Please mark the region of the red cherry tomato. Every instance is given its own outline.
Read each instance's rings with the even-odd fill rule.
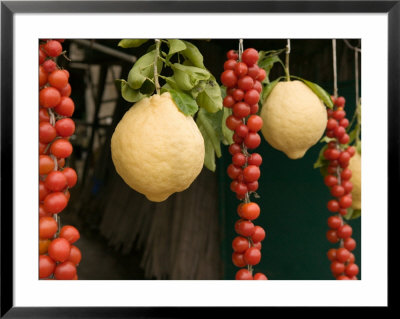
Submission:
[[[53,87],[60,89],[64,88],[68,83],[68,75],[62,70],[55,70],[49,74],[48,79],[49,84]]]
[[[40,217],[39,220],[39,238],[42,239],[49,239],[53,237],[57,231],[58,227],[58,225],[56,221],[53,217]]]
[[[254,202],[249,202],[251,203],[245,203],[245,204],[241,206],[240,213],[240,217],[244,219],[251,220],[253,220],[259,217],[260,213],[260,208],[258,204]],[[257,229],[256,226],[255,229],[256,230]]]
[[[68,187],[71,188],[75,186],[77,182],[77,177],[78,179],[76,172],[73,168],[67,167],[62,172],[65,176],[67,181]]]
[[[46,175],[53,171],[54,167],[54,161],[50,156],[46,155],[39,155],[39,174],[42,175]]]
[[[55,279],[60,280],[73,280],[76,276],[76,267],[72,262],[68,261],[61,263],[57,265],[55,270],[54,273]]]
[[[75,107],[73,100],[67,96],[62,96],[59,101],[55,106],[54,110],[60,115],[62,116],[71,117],[73,114]]]
[[[78,265],[80,262],[82,258],[82,255],[80,249],[74,245],[71,245],[70,254],[68,261],[72,262],[74,265]]]
[[[244,254],[244,259],[246,263],[251,265],[255,265],[259,263],[261,259],[261,254],[260,250],[254,247],[251,247],[247,249]]]
[[[53,274],[54,270],[55,270],[56,264],[49,256],[45,255],[40,255],[39,258],[39,278],[41,279],[46,278]]]
[[[61,212],[67,205],[68,204],[68,200],[66,196],[63,192],[54,192],[47,195],[44,200],[44,207],[46,211],[53,214],[57,214]]]
[[[71,155],[73,148],[71,144],[67,139],[62,138],[56,140],[51,144],[50,149],[51,154],[52,154],[58,158],[65,158]]]
[[[48,248],[48,253],[51,258],[55,261],[59,262],[63,262],[67,260],[69,258],[70,254],[71,245],[70,244],[65,238],[55,238],[51,243]]]
[[[59,136],[64,137],[68,137],[72,135],[74,133],[75,129],[75,124],[73,120],[69,118],[65,118],[58,120],[55,124],[55,128]]]
[[[258,51],[253,48],[249,48],[245,50],[244,50],[241,57],[242,61],[248,65],[249,67],[252,66],[258,62],[259,56]]]
[[[58,171],[51,171],[47,176],[45,180],[45,185],[47,189],[54,192],[58,192],[64,189],[67,185],[67,179],[65,175],[62,172]]]
[[[80,237],[80,233],[79,232],[74,226],[66,225],[61,228],[59,236],[61,238],[65,238],[71,244],[75,243]]]
[[[246,269],[241,269],[239,270],[238,270],[235,276],[235,279],[238,280],[253,280],[253,276],[252,276],[251,272],[250,272]]]
[[[47,87],[40,90],[39,95],[39,105],[47,108],[51,108],[54,107],[59,104],[61,100],[61,96],[59,91],[55,88],[51,87]]]

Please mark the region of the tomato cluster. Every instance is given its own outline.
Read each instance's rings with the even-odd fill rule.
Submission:
[[[58,214],[66,208],[70,197],[69,189],[75,186],[77,182],[77,173],[73,168],[65,167],[65,159],[71,155],[73,148],[69,140],[75,129],[75,124],[71,117],[75,108],[74,103],[70,97],[71,89],[69,82],[69,72],[58,67],[56,59],[63,51],[62,44],[63,40],[41,40],[39,46],[39,279],[69,280],[78,279],[76,267],[81,261],[81,251],[74,244],[80,237],[79,231],[75,227],[66,225],[59,229],[59,219]]]
[[[263,123],[261,117],[257,115],[262,87],[261,82],[266,76],[266,71],[257,65],[259,54],[255,49],[250,48],[243,51],[240,58],[237,52],[230,50],[227,54],[227,60],[224,64],[224,70],[221,76],[221,82],[226,88],[226,96],[223,101],[224,106],[232,109],[233,114],[226,118],[226,126],[233,131],[233,139],[234,143],[229,146],[229,151],[232,156],[232,162],[227,169],[227,174],[232,180],[230,187],[239,200],[244,201],[238,205],[237,212],[240,218],[235,225],[235,230],[238,236],[233,239],[232,246],[233,250],[232,259],[234,265],[241,268],[236,274],[235,279],[240,280],[264,280],[268,278],[260,272],[253,275],[253,266],[258,264],[261,259],[261,243],[265,236],[265,230],[259,226],[255,226],[253,222],[260,215],[260,208],[258,204],[250,201],[250,197],[258,188],[258,180],[260,176],[261,155],[257,153],[249,153],[248,150],[257,148],[261,142],[260,136],[257,132],[261,129]]]
[[[344,222],[343,218],[347,213],[352,204],[352,197],[351,192],[353,187],[351,180],[352,173],[348,166],[351,158],[357,150],[352,146],[346,146],[350,140],[349,136],[346,132],[349,122],[344,111],[345,101],[343,97],[332,98],[334,104],[334,108],[328,111],[328,119],[327,123],[326,136],[332,139],[328,144],[328,146],[323,155],[330,162],[327,169],[328,173],[324,178],[324,183],[330,189],[330,193],[335,198],[327,202],[327,208],[332,214],[327,221],[329,229],[326,234],[328,241],[333,244],[341,242],[338,249],[333,248],[329,250],[327,254],[331,264],[331,270],[334,277],[338,280],[356,280],[359,268],[355,262],[355,258],[352,252],[356,248],[356,243],[352,237],[352,227],[348,224]]]

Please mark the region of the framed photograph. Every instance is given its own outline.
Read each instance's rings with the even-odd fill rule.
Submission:
[[[294,310],[327,307],[389,307],[389,212],[397,209],[394,200],[399,183],[399,153],[400,1],[1,1],[1,318],[75,318],[192,317],[194,313],[225,315],[228,307],[244,315],[250,307]]]

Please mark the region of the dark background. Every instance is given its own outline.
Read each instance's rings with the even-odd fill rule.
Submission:
[[[226,174],[226,167],[230,164],[231,158],[227,146],[223,146],[223,156],[217,160],[217,171],[211,174],[205,167],[199,177],[187,191],[172,196],[166,202],[158,204],[149,203],[145,198],[124,184],[113,168],[110,155],[109,141],[116,124],[131,105],[119,97],[110,124],[103,124],[96,115],[91,122],[85,118],[88,99],[84,92],[93,82],[97,92],[93,97],[97,109],[102,107],[102,101],[108,98],[103,94],[107,71],[112,65],[120,65],[122,70],[119,78],[126,78],[132,64],[88,46],[79,45],[84,54],[80,61],[72,61],[91,66],[100,66],[99,78],[91,83],[84,80],[87,70],[80,68],[70,68],[70,62],[63,60],[59,62],[71,72],[72,97],[76,104],[76,110],[73,118],[77,121],[81,137],[87,135],[89,143],[83,143],[81,138],[73,139],[74,153],[67,164],[72,167],[81,167],[78,184],[71,192],[70,206],[60,216],[63,224],[73,224],[81,231],[81,238],[76,244],[82,250],[83,258],[78,270],[79,279],[233,279],[237,269],[231,262],[231,241],[236,236],[233,225],[237,219],[236,207],[240,203],[229,189],[230,181]],[[323,143],[318,143],[310,149],[302,159],[291,160],[283,153],[274,149],[263,139],[260,147],[255,150],[263,156],[258,194],[262,197],[255,200],[261,206],[261,214],[255,223],[265,228],[267,235],[262,247],[262,261],[254,270],[265,273],[270,280],[319,280],[332,279],[326,252],[334,246],[325,239],[327,228],[326,220],[330,215],[326,208],[326,203],[331,197],[318,169],[312,169]],[[290,73],[317,83],[329,92],[333,92],[332,49],[332,39],[291,39]],[[341,39],[337,39],[338,82],[339,94],[346,98],[346,112],[349,119],[353,116],[355,103],[354,62],[354,52]],[[227,50],[238,48],[238,39],[212,39],[207,41],[188,39],[198,47],[203,55],[205,65],[219,80]],[[283,49],[286,45],[286,39],[244,39],[244,48],[253,47],[258,50]],[[119,39],[91,40],[112,49],[139,57],[144,53],[149,44],[135,49],[123,49],[116,47]],[[350,221],[358,245],[354,253],[359,267],[361,258],[361,219]],[[284,74],[282,68],[276,65],[270,75],[270,80]],[[73,50],[74,40],[65,40],[65,48]],[[100,143],[94,150],[94,143],[90,143],[96,137]],[[352,45],[359,45],[359,40],[349,40]]]

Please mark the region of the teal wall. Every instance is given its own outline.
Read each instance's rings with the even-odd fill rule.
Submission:
[[[262,198],[252,200],[258,203],[261,208],[261,215],[254,223],[263,227],[266,231],[266,237],[262,244],[262,259],[259,265],[255,265],[255,272],[264,272],[270,280],[329,280],[334,279],[330,271],[330,262],[326,256],[327,251],[338,246],[327,241],[325,234],[328,229],[327,219],[331,214],[326,207],[326,202],[332,198],[318,169],[313,169],[313,164],[316,160],[323,143],[318,143],[308,150],[306,154],[302,159],[294,160],[289,159],[284,153],[273,148],[262,138],[262,143],[254,152],[260,153],[263,159],[258,193]],[[240,202],[230,190],[229,186],[231,181],[226,173],[226,168],[231,162],[231,156],[226,145],[223,151],[223,155],[219,160],[217,169],[220,183],[221,213],[221,220],[223,228],[222,256],[224,263],[224,279],[233,279],[238,268],[232,264],[231,258],[232,250],[231,243],[233,238],[237,235],[234,230],[234,223],[238,218],[236,207]],[[343,82],[338,84],[339,94],[346,98],[346,110],[349,121],[353,115],[355,102],[354,82]],[[361,218],[348,222],[353,228],[353,237],[357,243],[357,247],[354,252],[357,264],[361,267]],[[328,91],[333,87],[332,83],[320,84]],[[358,277],[361,278],[361,271]]]

